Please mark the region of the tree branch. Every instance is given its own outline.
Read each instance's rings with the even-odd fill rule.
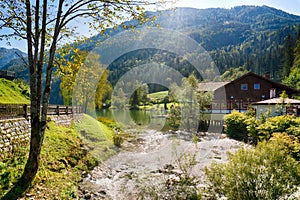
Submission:
[[[22,55],[21,55],[17,52],[14,53],[24,62],[24,65],[27,69],[29,65],[28,63]]]

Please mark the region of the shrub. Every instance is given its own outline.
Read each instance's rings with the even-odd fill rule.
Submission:
[[[248,116],[246,114],[238,112],[239,111],[233,111],[232,113],[225,116],[225,122],[226,126],[225,127],[225,131],[229,137],[237,140],[241,140],[246,142],[248,139],[248,134],[246,121],[248,118]]]
[[[297,189],[300,185],[300,174],[299,163],[289,155],[289,151],[282,140],[278,139],[267,142],[265,141],[258,144],[255,149],[241,149],[234,154],[230,155],[228,163],[220,164],[214,164],[209,168],[205,168],[205,173],[208,180],[208,189],[212,199],[217,199],[225,196],[229,199],[245,199],[249,200],[260,199],[288,199]]]
[[[113,142],[115,146],[120,147],[121,147],[122,143],[124,142],[124,138],[120,135],[117,134],[113,136]]]
[[[181,108],[178,106],[172,106],[170,110],[170,112],[168,116],[168,123],[170,127],[174,130],[178,130],[179,126],[180,126],[181,118]]]
[[[186,153],[180,155],[176,161],[175,160],[175,165],[170,164],[166,164],[161,170],[161,176],[164,177],[162,182],[158,181],[153,181],[151,176],[137,180],[137,183],[135,189],[138,193],[139,199],[168,199],[173,200],[177,199],[190,200],[198,200],[202,199],[202,195],[199,193],[199,189],[196,187],[199,183],[199,177],[195,176],[192,172],[194,167],[197,163],[196,158],[196,154]]]
[[[269,140],[278,140],[282,141],[290,153],[296,160],[300,161],[300,143],[299,138],[292,135],[288,135],[287,133],[275,133],[271,136],[273,137]]]
[[[261,123],[257,128],[258,133],[260,141],[261,140],[268,140],[272,137],[272,133],[281,132],[279,133],[285,132],[290,128],[298,125],[298,121],[297,123],[296,118],[294,115],[285,115],[283,116],[278,116],[266,119],[265,123]]]
[[[295,117],[294,115],[288,115],[272,117],[267,117],[262,114],[258,120],[250,114],[246,113],[240,113],[234,110],[232,113],[225,116],[225,131],[229,137],[237,140],[241,140],[246,142],[250,142],[253,144],[257,144],[259,141],[268,140],[272,137],[273,133],[286,133],[290,136],[300,139],[300,119]]]

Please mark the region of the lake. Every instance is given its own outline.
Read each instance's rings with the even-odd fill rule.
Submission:
[[[166,117],[169,111],[163,109],[153,110],[129,110],[107,109],[101,109],[96,112],[98,117],[105,117],[113,120],[117,122],[121,125],[128,125],[132,128],[140,128],[147,129],[156,130],[160,131],[161,130],[165,131],[171,129],[166,122]],[[215,113],[211,113],[209,114],[204,114],[203,117],[206,120],[210,121],[209,132],[221,132],[222,130],[224,114],[222,113],[217,114]]]
[[[105,117],[113,120],[121,124],[133,126],[132,128],[142,128],[156,130],[162,130],[166,123],[166,118],[168,111],[162,110],[128,110],[108,109],[100,109],[102,110],[97,110],[96,113],[98,117]]]

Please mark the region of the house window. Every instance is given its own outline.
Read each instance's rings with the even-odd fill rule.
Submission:
[[[255,83],[254,86],[254,90],[260,90],[260,84],[259,83]]]
[[[248,90],[248,84],[241,84],[241,90]]]
[[[276,88],[271,88],[270,91],[270,98],[275,98],[276,96]]]

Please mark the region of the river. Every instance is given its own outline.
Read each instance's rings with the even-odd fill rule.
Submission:
[[[164,132],[148,129],[143,129],[139,131],[132,129],[126,131],[136,136],[124,142],[118,153],[102,163],[88,174],[84,178],[79,187],[82,192],[82,199],[109,199],[113,200],[134,199],[186,199],[187,195],[191,195],[205,185],[203,168],[209,165],[213,162],[223,162],[227,160],[227,152],[236,150],[242,146],[242,143],[226,138],[223,134],[217,133],[198,133],[197,137],[194,135],[183,131],[171,132],[172,131]],[[187,184],[181,184],[184,177],[192,181]]]

